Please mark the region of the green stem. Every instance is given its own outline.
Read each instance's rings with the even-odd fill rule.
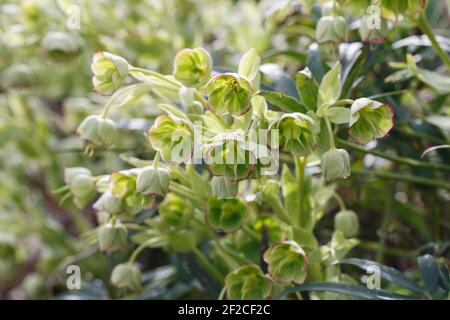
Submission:
[[[373,155],[389,160],[399,163],[411,166],[424,168],[437,170],[450,171],[450,165],[441,164],[435,163],[431,163],[412,159],[398,156],[392,155],[376,150],[370,150],[358,145],[341,139],[337,139],[338,143],[344,146],[352,149],[358,151]]]
[[[333,192],[333,196],[337,202],[341,211],[346,210],[346,207],[344,202],[342,198],[337,192]]]
[[[133,72],[139,72],[153,77],[165,82],[170,85],[177,88],[180,88],[181,86],[180,84],[167,78],[167,77],[157,72],[143,68],[133,67],[128,71]]]
[[[330,148],[332,149],[336,148],[335,146],[334,133],[332,129],[331,123],[330,123],[329,119],[325,116],[324,118],[327,128],[329,136],[330,144]]]
[[[153,168],[157,168],[158,164],[159,164],[160,156],[160,152],[156,152],[154,159],[152,163]]]
[[[152,238],[144,242],[137,247],[133,253],[129,260],[129,264],[133,264],[137,258],[140,253],[147,247],[154,243],[155,243],[160,240],[156,238]]]
[[[427,19],[425,10],[422,10],[418,17],[417,24],[422,33],[424,33],[429,39],[432,45],[436,52],[436,53],[440,58],[447,66],[447,67],[450,71],[450,58],[446,51],[442,49],[442,48],[437,40],[435,35]]]
[[[448,183],[435,179],[426,178],[412,175],[408,175],[400,173],[395,173],[387,171],[381,171],[362,169],[352,169],[352,174],[373,176],[382,179],[390,179],[394,180],[420,184],[450,190],[450,183]]]
[[[303,207],[302,203],[303,199],[304,184],[305,180],[305,170],[306,158],[293,156],[294,158],[295,163],[296,177],[298,181],[298,189],[299,201],[298,216],[294,217],[293,221],[295,225],[300,226],[302,217],[302,211]]]
[[[221,284],[223,284],[223,277],[222,275],[210,262],[198,248],[194,247],[192,251],[196,257],[203,268]]]

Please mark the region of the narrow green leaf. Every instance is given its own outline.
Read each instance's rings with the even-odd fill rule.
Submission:
[[[298,92],[303,103],[311,110],[316,110],[317,106],[317,100],[319,87],[316,81],[308,68],[306,68],[296,74],[296,84]]]
[[[246,77],[251,81],[255,78],[258,72],[261,61],[261,59],[258,55],[257,51],[253,48],[252,48],[245,53],[239,62],[238,71],[239,74]]]
[[[439,281],[439,269],[434,259],[431,255],[427,254],[419,257],[418,260],[418,265],[420,270],[422,274],[423,279],[428,292],[432,294],[437,290]]]
[[[324,77],[319,87],[318,106],[326,104],[332,104],[338,100],[341,92],[341,66],[339,61]]]
[[[307,113],[307,107],[301,103],[296,99],[292,97],[280,92],[270,91],[264,91],[257,94],[262,96],[269,102],[278,107],[284,111],[289,112],[298,112]]]
[[[369,289],[366,287],[358,285],[326,282],[317,282],[315,283],[311,283],[295,286],[284,291],[279,294],[275,299],[279,299],[284,296],[290,294],[297,292],[320,291],[337,293],[342,295],[351,296],[363,299],[374,300],[397,300],[414,299],[414,297],[403,295],[397,294],[384,290],[373,289]]]
[[[354,265],[366,271],[366,272],[374,267],[378,268],[380,271],[380,276],[387,281],[409,290],[416,293],[423,294],[423,289],[414,282],[408,278],[401,272],[391,267],[385,266],[375,262],[367,260],[354,258],[350,258],[337,262],[340,264]]]

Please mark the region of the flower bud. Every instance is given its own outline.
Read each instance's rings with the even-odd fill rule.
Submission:
[[[169,193],[162,203],[160,204],[158,209],[161,219],[162,224],[167,228],[180,228],[186,225],[188,221],[187,207],[184,200],[175,194]]]
[[[113,286],[120,288],[128,288],[134,291],[140,291],[141,287],[141,273],[137,266],[133,265],[129,263],[123,263],[116,266],[113,271],[111,275],[111,282]]]
[[[315,128],[315,121],[310,117],[301,113],[292,113],[283,115],[269,130],[279,130],[279,143],[282,149],[287,152],[290,152],[296,156],[306,156],[312,152],[316,143]]]
[[[356,236],[359,230],[359,222],[357,214],[353,211],[349,210],[344,210],[337,213],[334,218],[334,226],[335,230],[342,232],[346,238],[350,238]]]
[[[44,50],[49,57],[55,60],[66,60],[72,58],[79,53],[80,49],[79,41],[74,35],[65,32],[61,32],[51,31],[46,34],[43,39],[41,45]]]
[[[169,173],[166,169],[158,167],[148,166],[141,170],[137,177],[136,184],[136,191],[145,195],[149,194],[154,195],[164,196],[169,190],[169,188],[171,177]]]
[[[122,206],[121,199],[113,194],[111,190],[107,190],[93,205],[94,209],[107,212],[111,214],[117,214],[121,212],[122,210]]]
[[[206,216],[207,223],[213,228],[221,230],[225,232],[230,232],[234,231],[240,227],[244,219],[247,208],[245,203],[241,200],[235,198],[233,199],[221,199],[209,198],[208,209]]]
[[[97,145],[102,146],[108,147],[115,143],[117,133],[117,129],[115,123],[111,120],[98,115],[91,115],[86,117],[77,129],[77,133],[81,135],[82,138],[91,142]]]
[[[80,167],[75,167],[73,168],[66,168],[64,172],[64,178],[65,182],[68,186],[70,191],[73,196],[73,200],[75,204],[78,208],[82,208],[95,196],[96,192],[96,188],[94,180],[91,173],[89,169]]]
[[[205,83],[209,78],[211,74],[213,62],[211,57],[205,49],[198,47],[199,48],[189,49],[187,48],[179,51],[175,57],[173,64],[173,76],[186,87],[196,87]]]
[[[355,100],[351,107],[351,112],[349,124],[351,136],[361,143],[366,144],[371,140],[375,138],[381,138],[388,134],[393,126],[393,112],[390,106],[382,104],[382,103],[365,98],[362,98]]]
[[[212,181],[211,182],[213,195],[218,199],[224,199],[237,197],[236,196],[238,192],[239,184],[238,182],[232,182],[228,180],[225,176],[222,176],[218,177],[212,177]]]
[[[322,173],[325,176],[326,180],[330,181],[345,178],[349,176],[351,171],[350,166],[349,154],[345,149],[341,149],[331,148],[322,155],[321,159],[321,163]]]
[[[294,241],[285,241],[274,245],[267,250],[264,254],[264,260],[268,265],[269,272],[273,279],[284,282],[294,282],[299,284],[304,282],[307,275],[308,263],[308,259],[303,249]]]
[[[245,265],[227,274],[225,281],[225,286],[227,290],[227,298],[230,300],[261,300],[267,298],[270,294],[272,286],[270,280],[266,277],[258,266],[254,265]]]
[[[148,132],[148,139],[153,149],[160,152],[161,156],[164,161],[172,161],[178,163],[185,163],[192,158],[193,140],[193,134],[190,125],[187,121],[172,116],[162,115],[157,117],[153,125]]]
[[[64,173],[64,182],[68,185],[70,185],[73,179],[78,176],[83,175],[92,177],[92,174],[90,170],[86,168],[82,167],[74,167],[70,168],[65,168]]]
[[[99,246],[101,251],[105,251],[109,253],[116,251],[126,250],[128,247],[127,229],[119,220],[114,223],[107,223],[101,226],[100,227],[98,232]]]
[[[316,39],[319,44],[331,43],[338,44],[347,41],[348,29],[347,23],[344,17],[340,16],[332,15],[328,15],[320,18],[317,24],[316,29]]]
[[[206,86],[206,91],[208,98],[208,108],[214,113],[219,115],[228,114],[236,116],[244,114],[251,109],[251,105],[250,100],[252,96],[253,92],[252,86],[246,78],[235,73],[223,73],[215,76],[209,80]]]
[[[107,52],[98,52],[94,55],[90,70],[94,73],[93,82],[94,89],[99,93],[103,95],[110,95],[124,84],[129,72],[129,64],[125,59]]]

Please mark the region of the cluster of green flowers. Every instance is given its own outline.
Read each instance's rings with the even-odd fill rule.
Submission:
[[[91,115],[81,123],[78,132],[88,143],[108,147],[114,145],[117,135],[114,123],[107,118],[109,109],[133,97],[153,91],[163,94],[170,91],[178,94],[177,106],[165,104],[158,105],[164,114],[157,118],[148,132],[149,142],[157,157],[143,166],[105,176],[94,177],[84,168],[66,169],[66,180],[76,204],[83,207],[98,191],[103,193],[93,205],[105,218],[99,228],[98,239],[100,249],[107,252],[125,250],[128,246],[126,226],[120,220],[133,221],[142,210],[158,205],[159,215],[145,221],[146,230],[139,238],[140,245],[128,263],[117,266],[112,275],[113,285],[139,290],[139,270],[133,263],[141,247],[162,247],[169,251],[201,253],[197,246],[208,238],[216,245],[210,255],[218,255],[230,272],[224,279],[217,270],[211,274],[219,282],[224,282],[229,298],[264,298],[291,283],[303,283],[308,276],[312,278],[331,277],[338,273],[331,263],[341,257],[357,242],[353,238],[359,231],[357,214],[344,208],[335,217],[335,235],[329,244],[319,247],[312,233],[313,227],[320,217],[320,206],[314,198],[312,182],[305,176],[305,167],[310,159],[321,159],[322,176],[329,182],[350,176],[350,158],[347,150],[335,148],[335,132],[333,127],[348,125],[352,137],[362,143],[385,136],[392,127],[392,111],[389,106],[366,98],[340,100],[341,88],[340,80],[341,70],[339,62],[327,73],[319,85],[307,68],[297,74],[298,91],[301,101],[281,93],[260,90],[259,58],[255,50],[251,50],[242,57],[236,73],[232,72],[213,74],[213,59],[204,48],[181,50],[174,59],[173,76],[167,76],[148,70],[132,66],[122,58],[109,53],[96,53],[92,65],[95,89],[101,94],[113,94],[100,115]],[[254,261],[238,254],[227,235],[252,233],[259,238],[255,225],[261,217],[257,208],[265,203],[271,207],[275,216],[270,216],[284,231],[271,241],[263,256],[268,275]],[[275,144],[296,163],[297,174],[295,178],[285,164],[281,177],[281,198],[279,181],[272,176],[261,175],[258,170],[266,163],[257,151],[258,148],[274,148]],[[245,147],[251,130],[264,130],[269,135],[276,133],[279,139],[276,143]],[[199,173],[194,165],[193,159],[198,152],[207,165],[212,178]],[[195,149],[194,121],[199,121],[204,129],[200,147]],[[189,149],[181,162],[176,160],[174,150],[181,147]],[[316,188],[323,191],[326,187],[322,181]],[[290,110],[283,110],[288,101],[292,103]],[[327,270],[326,275],[320,274],[324,265]],[[277,112],[268,104],[282,109]]]

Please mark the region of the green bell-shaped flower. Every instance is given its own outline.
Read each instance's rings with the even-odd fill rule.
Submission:
[[[283,241],[285,242],[278,243],[269,248],[264,254],[264,260],[268,265],[269,272],[273,279],[284,282],[288,282],[303,283],[306,279],[308,267],[308,258],[302,248],[294,241]]]
[[[227,298],[230,300],[261,300],[267,298],[270,294],[272,286],[270,280],[266,277],[258,266],[254,265],[245,265],[227,274],[225,281],[225,285],[227,292]]]
[[[239,228],[242,224],[245,217],[246,212],[247,208],[246,204],[241,200],[236,198],[232,199],[222,199],[210,198],[208,204],[208,210],[206,216],[206,221],[212,228],[221,230],[225,232],[230,232],[234,231]]]
[[[68,186],[70,191],[73,196],[73,200],[75,204],[78,208],[84,207],[94,197],[96,193],[96,189],[95,184],[91,171],[86,168],[78,167],[72,168],[66,168],[64,174],[64,178],[65,182]]]
[[[349,210],[342,210],[335,215],[334,220],[334,226],[335,230],[342,232],[346,238],[350,238],[356,236],[359,230],[359,222],[357,214],[353,211]]]
[[[157,117],[153,125],[148,132],[148,138],[151,145],[154,150],[159,151],[164,161],[171,161],[177,163],[186,163],[191,159],[193,146],[193,131],[190,125],[187,121],[168,115],[162,115]]]
[[[116,220],[115,222],[109,222],[99,227],[98,233],[99,245],[100,250],[110,253],[116,251],[123,251],[128,248],[128,244],[127,229],[120,221]]]
[[[299,113],[291,113],[289,114],[284,114],[275,124],[271,126],[270,130],[278,130],[279,140],[279,144],[284,151],[290,152],[296,156],[305,156],[311,153],[315,147],[316,141],[317,128],[313,119],[305,114]]]
[[[91,69],[94,74],[94,76],[92,80],[94,88],[97,92],[103,95],[110,95],[123,85],[127,76],[128,76],[130,66],[125,59],[107,52],[97,52],[94,56],[91,65]]]
[[[111,120],[98,115],[90,115],[84,119],[78,128],[77,133],[84,139],[96,145],[108,147],[114,144],[116,140],[117,134],[117,129],[115,123]]]
[[[348,152],[344,149],[331,148],[322,155],[321,160],[321,164],[322,174],[325,176],[326,180],[331,181],[345,178],[349,176],[351,172],[350,161]]]
[[[169,187],[171,178],[170,174],[167,169],[160,167],[147,166],[147,167],[141,169],[137,177],[136,182],[136,191],[145,195],[152,195],[165,196],[169,190]]]
[[[204,156],[205,163],[208,165],[209,170],[213,176],[224,176],[234,183],[247,178],[252,173],[256,166],[257,161],[255,156],[246,146],[240,135],[232,133],[221,135],[215,139],[213,143],[204,146],[205,151]]]
[[[317,23],[316,30],[316,39],[319,44],[324,44],[329,43],[338,44],[347,41],[348,31],[348,26],[346,21],[344,17],[335,15],[322,16]]]
[[[197,87],[205,83],[210,78],[212,70],[213,62],[211,56],[205,49],[199,47],[192,49],[186,48],[179,51],[175,57],[173,64],[173,76],[186,87]]]
[[[57,31],[49,31],[44,37],[42,41],[41,45],[46,54],[52,59],[59,61],[67,60],[72,58],[77,55],[80,51],[80,46],[79,41],[77,37],[70,33]]]
[[[224,73],[215,76],[209,80],[206,86],[206,93],[208,97],[208,108],[214,113],[218,115],[231,114],[229,115],[238,116],[244,114],[251,109],[251,105],[250,100],[253,93],[253,89],[251,84],[246,78],[235,73]]]
[[[113,271],[111,275],[111,281],[112,285],[118,288],[126,288],[130,289],[134,291],[141,291],[141,273],[137,266],[133,265],[129,263],[123,263],[116,266]]]
[[[381,138],[387,135],[393,126],[393,112],[390,106],[365,98],[362,98],[355,100],[351,107],[351,112],[349,124],[351,136],[361,143],[366,144],[371,140],[375,138]]]

